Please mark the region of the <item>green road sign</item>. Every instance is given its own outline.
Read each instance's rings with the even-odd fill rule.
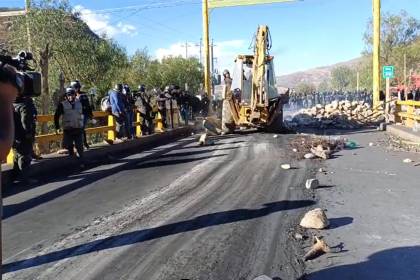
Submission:
[[[385,79],[389,78],[391,79],[395,77],[394,72],[394,66],[383,66],[383,78]]]

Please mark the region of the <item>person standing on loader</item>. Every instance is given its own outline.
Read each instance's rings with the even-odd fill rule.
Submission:
[[[84,168],[83,154],[84,156],[83,143],[83,108],[81,103],[76,97],[76,93],[74,89],[70,87],[66,89],[66,99],[60,103],[57,108],[54,116],[55,126],[57,133],[59,132],[60,128],[60,118],[62,115],[63,140],[64,148],[67,149],[70,156],[74,156],[74,147],[75,145],[78,155],[78,157],[81,162],[80,167]]]
[[[224,70],[223,74],[225,86],[224,87],[223,97],[222,114],[222,133],[227,133],[232,132],[233,123],[233,119],[231,111],[229,101],[230,96],[231,98],[231,93],[232,79],[228,70]]]

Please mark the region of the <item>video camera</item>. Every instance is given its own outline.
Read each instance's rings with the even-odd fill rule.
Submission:
[[[17,72],[16,82],[19,88],[19,92],[21,95],[31,97],[40,96],[42,91],[41,82],[41,73],[33,71],[28,65],[28,61],[33,60],[33,53],[21,51],[16,57],[12,57],[7,55],[0,55],[0,62],[4,64],[8,64],[16,68]]]

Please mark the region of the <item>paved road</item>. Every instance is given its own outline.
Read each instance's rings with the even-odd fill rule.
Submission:
[[[274,139],[272,135],[255,133],[221,138],[212,147],[199,147],[191,137],[96,167],[79,174],[63,175],[46,174],[50,179],[44,180],[40,186],[11,195],[4,199],[4,260],[5,279],[216,279],[251,279],[264,274],[276,279],[295,279],[303,274],[303,264],[297,260],[302,251],[289,235],[302,213],[314,205],[310,195],[303,190],[304,183],[313,167],[309,161],[294,162],[296,169],[282,170],[280,164],[293,162],[289,157],[287,143],[291,136],[282,135]]]

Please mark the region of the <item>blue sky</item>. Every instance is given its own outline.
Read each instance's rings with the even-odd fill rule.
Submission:
[[[216,67],[221,71],[226,67],[230,68],[236,54],[249,52],[248,48],[258,24],[266,24],[270,27],[273,43],[271,53],[275,56],[276,74],[278,75],[336,63],[358,57],[364,48],[363,34],[372,11],[372,0],[306,0],[297,2],[217,9],[211,11],[211,36],[215,42]],[[188,56],[199,56],[199,43],[202,33],[201,0],[122,0],[118,1],[98,0],[70,0],[71,4],[79,9],[90,26],[98,32],[105,32],[116,40],[131,53],[146,46],[152,56],[160,58],[166,55],[185,55],[185,41],[189,44]],[[403,9],[409,11],[410,15],[420,17],[420,0],[382,0],[382,12],[397,12]],[[1,6],[20,6],[23,0],[1,0]]]

